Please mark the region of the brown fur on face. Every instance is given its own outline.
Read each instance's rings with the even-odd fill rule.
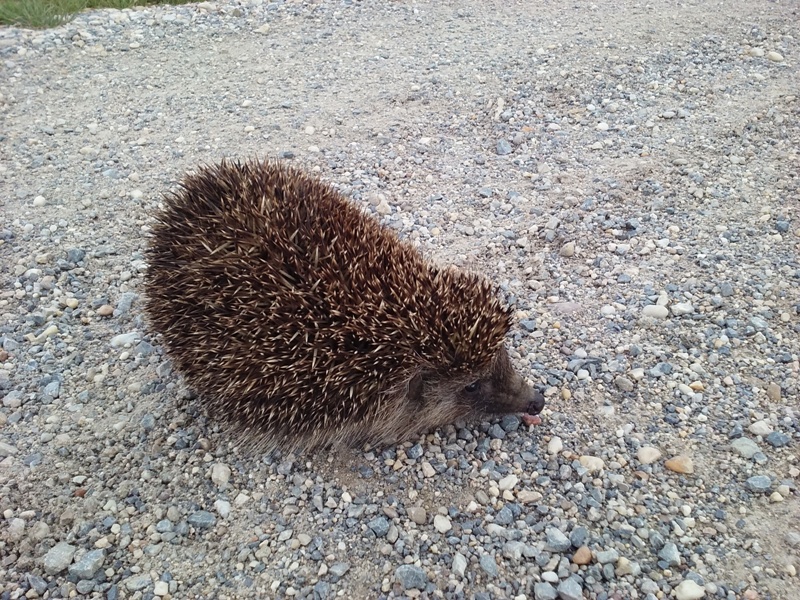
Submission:
[[[362,422],[345,424],[337,432],[326,431],[323,437],[312,435],[302,440],[296,439],[294,448],[313,447],[332,443],[351,446],[366,442],[379,446],[403,441],[461,419],[471,420],[492,415],[515,413],[539,414],[545,403],[543,395],[528,385],[514,369],[505,347],[501,347],[488,371],[452,377],[420,372],[413,376],[406,385],[384,399],[378,409]],[[259,443],[259,447],[269,447],[270,444]]]

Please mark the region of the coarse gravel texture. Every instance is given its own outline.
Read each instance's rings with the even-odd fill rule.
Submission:
[[[800,163],[799,8],[794,1],[532,3],[503,1],[263,2],[256,0],[85,13],[53,31],[0,28],[0,343],[0,598],[541,598],[580,599],[800,598],[800,457]],[[435,258],[481,270],[501,284],[518,317],[510,344],[516,365],[549,397],[541,425],[528,427],[514,416],[445,428],[398,447],[268,457],[249,454],[204,415],[168,362],[141,312],[146,235],[163,193],[197,163],[252,156],[278,156],[317,172]]]

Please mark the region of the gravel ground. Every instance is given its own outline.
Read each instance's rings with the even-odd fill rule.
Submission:
[[[254,2],[90,12],[53,31],[1,30],[0,399],[0,598],[440,598],[593,599],[800,598],[800,402],[800,147],[797,3],[790,1],[539,3],[477,0],[454,2]],[[519,312],[511,344],[516,365],[549,396],[542,425],[528,428],[515,417],[446,428],[399,447],[298,456],[254,456],[235,446],[225,430],[206,420],[167,361],[140,313],[145,236],[162,194],[197,163],[258,155],[279,156],[316,171],[437,258],[478,268],[500,283]]]

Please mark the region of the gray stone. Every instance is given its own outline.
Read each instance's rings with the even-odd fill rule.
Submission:
[[[80,579],[92,579],[95,573],[102,567],[105,557],[105,552],[102,548],[88,552],[75,563],[69,566],[69,574]]]
[[[479,561],[480,566],[488,575],[492,577],[496,577],[499,573],[497,564],[493,556],[489,554],[483,554]]]
[[[661,550],[659,551],[658,556],[661,560],[665,561],[669,566],[679,566],[681,562],[681,558],[677,546],[674,542],[666,542]]]
[[[505,543],[503,547],[503,556],[514,561],[520,562],[525,548],[525,544],[519,541],[512,540]]]
[[[573,575],[561,582],[557,589],[559,600],[583,600],[582,586],[579,580]]]
[[[517,415],[511,414],[507,414],[502,417],[500,425],[507,433],[517,431],[520,425],[520,419]]]
[[[546,540],[546,549],[550,551],[559,552],[564,552],[570,549],[571,543],[568,537],[558,529],[553,527],[550,527],[545,530]]]
[[[13,390],[7,393],[3,398],[2,403],[4,407],[9,408],[15,409],[20,407],[22,403],[22,399],[23,395],[21,391],[17,390]]]
[[[622,391],[627,392],[633,391],[634,387],[634,383],[629,379],[625,377],[621,376],[617,376],[614,380],[616,387]]]
[[[453,573],[459,577],[464,577],[467,565],[467,561],[465,557],[460,553],[456,553],[453,558],[452,567]]]
[[[121,314],[125,314],[129,312],[132,306],[133,302],[137,299],[138,295],[132,292],[126,292],[121,295],[117,303],[116,310]]]
[[[759,451],[758,445],[752,440],[745,437],[741,437],[731,442],[731,446],[743,457],[748,459],[752,458],[755,453]]]
[[[156,524],[156,531],[160,533],[165,533],[173,531],[173,523],[168,519],[163,519]]]
[[[208,511],[200,510],[189,516],[187,520],[189,524],[198,529],[204,529],[213,527],[216,522],[216,517]]]
[[[425,524],[427,519],[426,509],[419,507],[409,507],[407,511],[409,518],[415,523],[419,525]]]
[[[152,581],[150,575],[137,575],[124,580],[124,584],[126,588],[130,591],[140,591],[148,588],[152,585]]]
[[[39,596],[43,595],[47,589],[47,582],[41,577],[37,575],[28,573],[27,577],[29,585],[36,591]]]
[[[776,448],[778,448],[786,446],[790,443],[791,439],[788,435],[778,431],[773,431],[767,435],[765,439],[767,443],[771,445]]]
[[[60,386],[61,388],[60,381],[56,380],[47,384],[44,389],[44,395],[50,400],[58,398],[60,395]]]
[[[770,490],[772,486],[771,480],[768,476],[762,475],[757,475],[751,477],[747,479],[746,483],[747,487],[750,491],[757,492],[766,492]]]
[[[349,562],[338,562],[331,565],[329,569],[329,572],[336,577],[340,578],[347,572],[348,572],[351,566]]]
[[[569,537],[571,545],[575,548],[578,548],[584,545],[588,537],[588,530],[584,527],[579,526],[572,529]]]
[[[618,551],[612,548],[608,550],[602,551],[597,551],[596,556],[597,562],[604,565],[609,563],[613,563],[617,561],[619,557]]]
[[[51,575],[55,575],[61,572],[69,566],[72,561],[77,549],[76,547],[65,542],[59,542],[45,554],[43,561],[44,567],[46,572]]]
[[[81,261],[85,258],[86,253],[84,249],[78,248],[72,248],[67,251],[67,261],[71,263],[77,263]]]
[[[155,418],[153,414],[147,412],[142,418],[140,422],[142,428],[146,431],[152,431],[155,427]]]
[[[314,600],[320,599],[321,600],[326,600],[329,598],[333,597],[331,593],[331,587],[329,583],[324,581],[319,581],[313,586],[314,594],[313,596]]]
[[[534,584],[534,593],[533,595],[535,600],[556,600],[558,597],[558,592],[550,583],[544,582]]]
[[[509,525],[514,522],[513,514],[508,506],[505,506],[496,513],[494,518],[494,522],[500,525]]]
[[[151,344],[145,341],[140,341],[136,346],[134,350],[135,353],[140,356],[148,356],[154,353],[155,349]]]
[[[85,595],[89,594],[93,590],[95,586],[95,582],[92,580],[79,580],[76,585],[76,589],[79,594]]]
[[[490,428],[488,432],[489,436],[494,439],[503,439],[506,437],[506,433],[504,429],[498,424],[493,424]]]
[[[496,147],[496,151],[498,155],[509,155],[512,151],[512,147],[509,141],[503,138],[503,139],[498,140]]]
[[[423,454],[423,449],[420,444],[416,444],[410,448],[406,451],[406,455],[411,459],[416,459],[420,458]]]
[[[428,582],[428,578],[425,572],[420,567],[413,565],[402,565],[395,570],[395,579],[402,585],[404,589],[416,589],[420,590],[424,589]]]
[[[13,456],[19,451],[16,446],[13,446],[4,442],[0,442],[0,458],[3,458],[7,456]]]
[[[368,526],[373,532],[377,537],[384,537],[388,532],[390,525],[388,521],[385,517],[380,516],[375,518],[368,522]]]

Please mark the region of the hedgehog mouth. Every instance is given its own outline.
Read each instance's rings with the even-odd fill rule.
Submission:
[[[542,425],[542,420],[539,414],[543,409],[545,402],[543,394],[537,391],[534,391],[532,400],[528,403],[524,412],[522,413],[521,418],[526,425]]]

